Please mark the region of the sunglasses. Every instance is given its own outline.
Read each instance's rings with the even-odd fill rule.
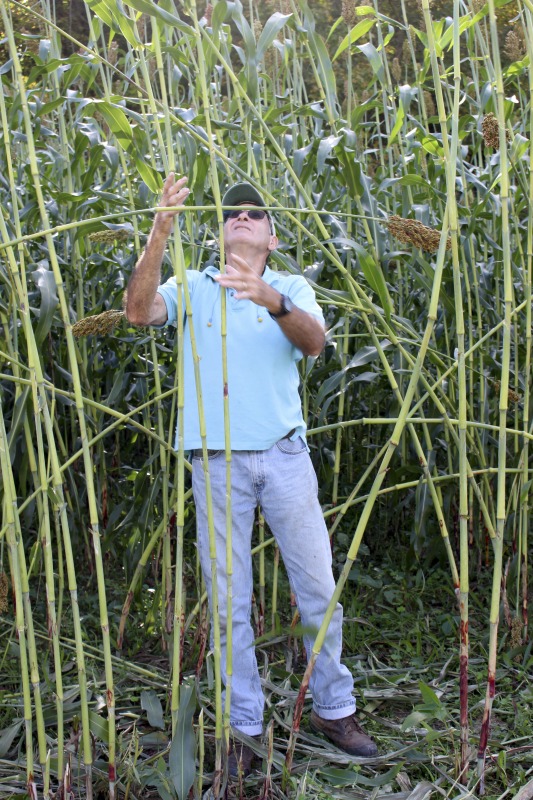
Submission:
[[[268,216],[266,212],[262,210],[258,209],[236,209],[231,211],[227,211],[223,213],[223,218],[225,223],[229,219],[237,219],[244,210],[250,219],[258,222]]]

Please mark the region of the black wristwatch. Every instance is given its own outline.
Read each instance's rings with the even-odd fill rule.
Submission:
[[[294,308],[294,304],[287,295],[281,294],[280,303],[280,309],[277,313],[269,312],[270,316],[274,319],[277,319],[286,315],[290,313]]]

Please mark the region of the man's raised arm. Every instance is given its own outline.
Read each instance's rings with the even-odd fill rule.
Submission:
[[[145,248],[136,266],[128,284],[125,309],[127,319],[136,326],[161,325],[167,321],[167,312],[165,302],[157,290],[161,282],[161,267],[168,239],[172,231],[174,217],[179,211],[190,191],[185,185],[188,178],[184,177],[176,181],[174,173],[169,173],[164,185],[159,205],[163,207],[174,207],[174,210],[157,213]]]

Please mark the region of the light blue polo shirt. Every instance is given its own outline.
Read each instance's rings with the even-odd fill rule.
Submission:
[[[227,358],[231,448],[235,450],[265,450],[295,428],[294,439],[299,435],[305,438],[306,425],[302,414],[297,363],[304,354],[287,339],[276,321],[270,317],[268,311],[249,300],[236,300],[234,289],[223,289],[212,277],[221,273],[215,266],[209,266],[201,272],[188,270],[186,274],[192,306],[194,332],[198,352],[208,449],[221,449],[225,448],[224,425],[224,387],[222,374],[221,291],[225,291],[227,298]],[[190,333],[190,323],[186,319],[184,338],[184,448],[188,450],[202,447]],[[273,271],[267,266],[262,278],[276,289],[290,298],[294,304],[323,322],[323,316],[312,289],[303,276],[283,275]],[[176,281],[173,277],[157,289],[165,302],[168,316],[167,325],[177,325],[177,296]]]

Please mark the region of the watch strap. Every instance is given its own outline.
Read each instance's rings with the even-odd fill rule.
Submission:
[[[293,305],[291,300],[285,295],[281,293],[280,304],[280,310],[274,313],[269,311],[269,315],[274,319],[277,319],[286,315],[292,310]]]

